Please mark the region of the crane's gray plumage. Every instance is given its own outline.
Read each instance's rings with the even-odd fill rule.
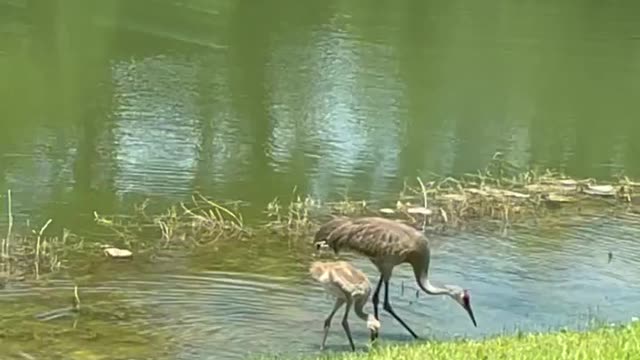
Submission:
[[[405,256],[412,251],[429,252],[427,240],[420,231],[402,223],[385,218],[373,217],[350,218],[338,217],[322,225],[316,233],[314,241],[316,244],[324,242],[337,253],[341,250],[350,250],[365,256],[374,258],[387,256],[391,254],[398,256]]]
[[[383,308],[397,320],[416,338],[418,337],[395,313],[391,307],[388,297],[388,284],[394,267],[403,263],[408,263],[412,266],[418,286],[426,293],[432,295],[448,295],[458,303],[466,310],[475,326],[477,326],[470,304],[470,297],[468,291],[456,285],[435,286],[428,279],[430,256],[429,242],[422,232],[408,225],[389,219],[378,217],[365,217],[357,218],[337,217],[320,226],[314,237],[314,243],[317,248],[329,247],[337,254],[341,251],[351,251],[368,257],[380,271],[381,276],[373,295],[374,312],[376,319],[379,319],[378,312],[379,294],[382,283],[385,283],[385,297]]]

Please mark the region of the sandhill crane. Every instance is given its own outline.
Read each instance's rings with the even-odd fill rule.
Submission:
[[[346,303],[346,308],[342,321],[342,325],[350,343],[352,350],[356,351],[352,338],[347,320],[350,308],[353,304],[356,315],[367,322],[367,327],[371,333],[371,341],[376,338],[380,327],[380,323],[374,316],[363,311],[363,308],[369,297],[371,290],[370,283],[366,275],[347,262],[343,261],[326,262],[316,261],[309,266],[309,272],[312,278],[320,283],[328,292],[336,297],[334,308],[325,320],[324,325],[324,333],[321,345],[321,350],[324,349],[332,318],[342,305]]]
[[[404,263],[408,263],[412,266],[416,281],[420,289],[430,295],[448,295],[465,309],[476,327],[478,327],[470,303],[470,294],[467,290],[455,285],[446,285],[439,287],[432,284],[428,278],[430,258],[430,251],[428,241],[424,234],[411,226],[389,219],[378,217],[367,217],[355,218],[337,217],[320,226],[314,237],[314,243],[317,249],[329,247],[337,254],[342,250],[354,252],[369,258],[378,269],[380,273],[380,277],[372,298],[375,319],[379,319],[378,309],[380,288],[384,281],[385,293],[383,308],[397,320],[415,339],[419,338],[416,334],[393,310],[389,301],[389,282],[394,266]]]

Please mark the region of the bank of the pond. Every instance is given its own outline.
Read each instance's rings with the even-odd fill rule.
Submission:
[[[612,327],[603,327],[589,331],[563,331],[548,333],[505,335],[483,340],[466,340],[443,342],[412,343],[392,346],[383,346],[373,349],[369,352],[350,352],[325,354],[316,359],[339,360],[415,360],[430,359],[465,360],[476,359],[545,360],[591,359],[608,360],[636,359],[640,358],[640,321],[632,324]],[[280,359],[288,357],[263,357],[262,359]]]

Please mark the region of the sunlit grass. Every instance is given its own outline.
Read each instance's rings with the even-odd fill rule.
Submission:
[[[550,333],[506,335],[484,340],[465,340],[445,342],[428,342],[420,343],[414,342],[402,345],[374,347],[370,352],[351,352],[324,354],[319,357],[307,357],[307,359],[348,360],[420,360],[424,359],[435,360],[439,359],[458,360],[484,359],[491,360],[505,359],[512,360],[609,360],[640,359],[640,324],[637,322],[629,325],[610,327],[603,327],[586,332],[572,331],[563,331]],[[286,355],[276,357],[264,357],[261,359],[287,359]]]

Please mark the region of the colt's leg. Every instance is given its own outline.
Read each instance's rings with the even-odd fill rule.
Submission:
[[[350,299],[348,300],[347,301],[345,311],[342,322],[342,325],[347,336],[353,352],[354,350],[355,352],[355,347],[352,338],[348,322],[348,316],[352,303],[351,299]]]
[[[322,341],[320,349],[323,350],[325,346],[326,341],[332,318],[339,309],[344,303],[343,299],[337,298],[333,309],[329,315],[326,319],[324,323],[324,332]]]

